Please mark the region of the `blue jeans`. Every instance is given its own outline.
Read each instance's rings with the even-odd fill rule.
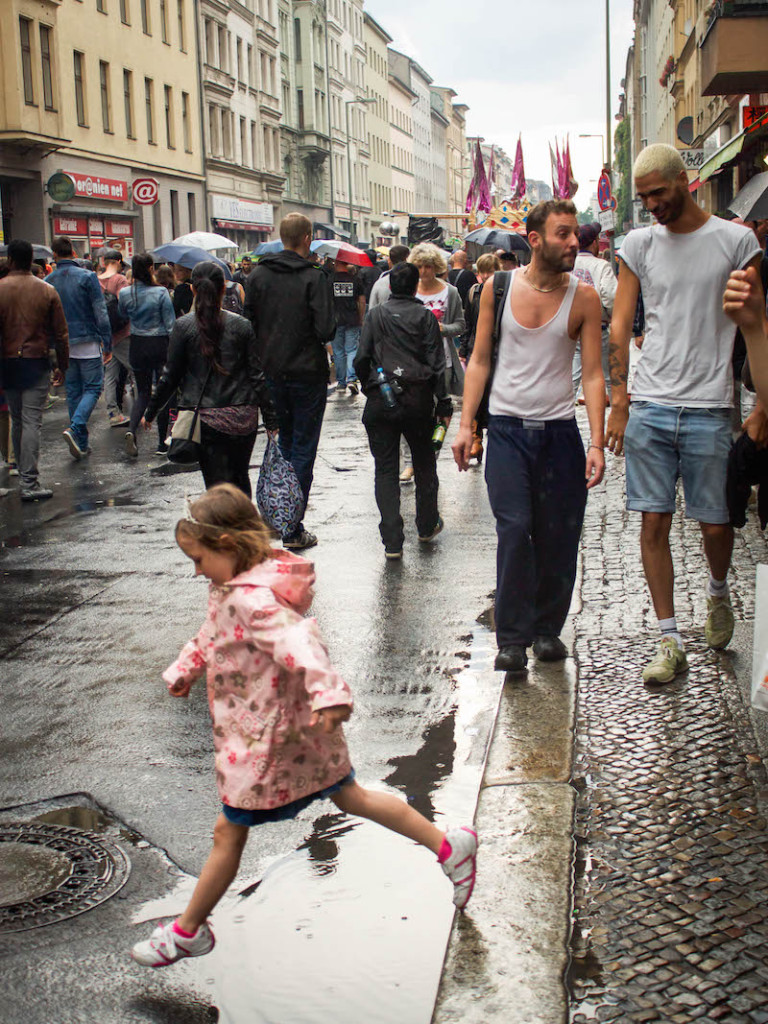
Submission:
[[[357,326],[338,326],[332,344],[337,383],[344,384],[358,380],[353,365],[360,339],[361,328]]]
[[[625,436],[626,489],[628,510],[672,514],[675,510],[677,478],[682,478],[687,518],[710,524],[727,524],[730,519],[726,497],[727,464],[732,440],[730,408],[701,408],[665,406],[645,401],[632,401]]]
[[[79,447],[85,451],[88,446],[88,421],[102,391],[104,376],[103,362],[101,356],[82,359],[71,358],[65,379],[66,395],[70,420],[70,429]]]
[[[292,464],[302,489],[305,509],[307,504],[313,478],[313,471],[327,399],[327,382],[320,378],[283,378],[268,379],[268,384],[279,423],[279,445],[283,457]],[[292,536],[297,536],[305,528],[301,522]]]
[[[576,574],[578,549],[586,504],[585,451],[575,420],[538,421],[537,426],[515,417],[489,416],[486,462],[486,480],[497,531],[497,583],[495,618],[498,647],[517,645],[529,646],[538,636],[558,636],[568,614]]]

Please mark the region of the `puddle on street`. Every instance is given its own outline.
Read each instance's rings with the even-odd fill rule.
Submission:
[[[273,861],[259,877],[240,881],[212,915],[217,944],[205,959],[185,961],[182,970],[193,978],[195,990],[207,992],[223,1024],[430,1024],[453,916],[452,886],[429,851],[377,825],[343,815],[330,802],[311,805],[308,836],[296,850]],[[441,828],[473,820],[488,740],[498,701],[498,686],[487,675],[480,686],[477,673],[487,670],[492,654],[489,633],[478,625],[469,646],[469,664],[453,677],[453,702],[445,716],[425,728],[415,754],[391,757],[386,780],[371,788],[398,792]],[[182,879],[172,893],[141,908],[133,923],[180,912],[188,896],[191,879]],[[258,843],[258,829],[248,841]]]

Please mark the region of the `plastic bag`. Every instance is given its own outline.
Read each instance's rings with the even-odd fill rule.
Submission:
[[[265,523],[280,534],[283,538],[291,536],[301,522],[304,509],[304,498],[300,483],[293,467],[282,455],[276,440],[269,435],[256,487],[256,504]]]
[[[751,698],[752,707],[762,711],[768,711],[768,566],[759,564],[756,569],[755,612]]]

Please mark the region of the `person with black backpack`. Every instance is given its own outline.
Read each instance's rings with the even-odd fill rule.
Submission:
[[[118,300],[118,293],[130,284],[122,272],[122,255],[116,250],[108,250],[104,255],[104,271],[97,276],[104,295],[112,333],[112,358],[105,367],[104,396],[110,427],[116,428],[129,426],[129,418],[122,412],[122,395],[117,392],[121,367],[130,373],[129,351],[130,319],[121,313]]]
[[[388,561],[402,558],[404,527],[400,513],[399,460],[400,437],[404,436],[411,450],[416,488],[416,523],[419,542],[430,543],[444,528],[438,509],[438,481],[432,435],[436,417],[445,426],[452,416],[452,402],[447,392],[443,341],[435,315],[415,297],[420,273],[413,263],[396,264],[389,275],[391,297],[387,302],[373,308],[365,320],[354,366],[367,399],[363,419],[375,465],[375,495],[381,518],[379,529]]]

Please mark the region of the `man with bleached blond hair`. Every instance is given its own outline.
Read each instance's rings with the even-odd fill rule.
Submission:
[[[695,203],[680,154],[672,145],[652,144],[640,152],[633,169],[636,193],[657,223],[628,233],[620,252],[622,264],[615,300],[610,335],[611,408],[607,428],[607,445],[616,454],[626,453],[627,509],[642,512],[641,551],[644,569],[661,632],[660,647],[643,672],[644,683],[668,683],[689,667],[674,611],[674,571],[668,535],[676,505],[676,481],[681,476],[687,517],[699,521],[709,573],[705,635],[709,647],[722,650],[729,643],[735,626],[727,579],[733,543],[725,490],[727,461],[731,443],[732,359],[735,330],[722,308],[722,295],[731,272],[760,263],[761,251],[751,230],[710,215]],[[645,337],[629,404],[627,394],[628,350],[636,304],[641,290],[645,308]]]

